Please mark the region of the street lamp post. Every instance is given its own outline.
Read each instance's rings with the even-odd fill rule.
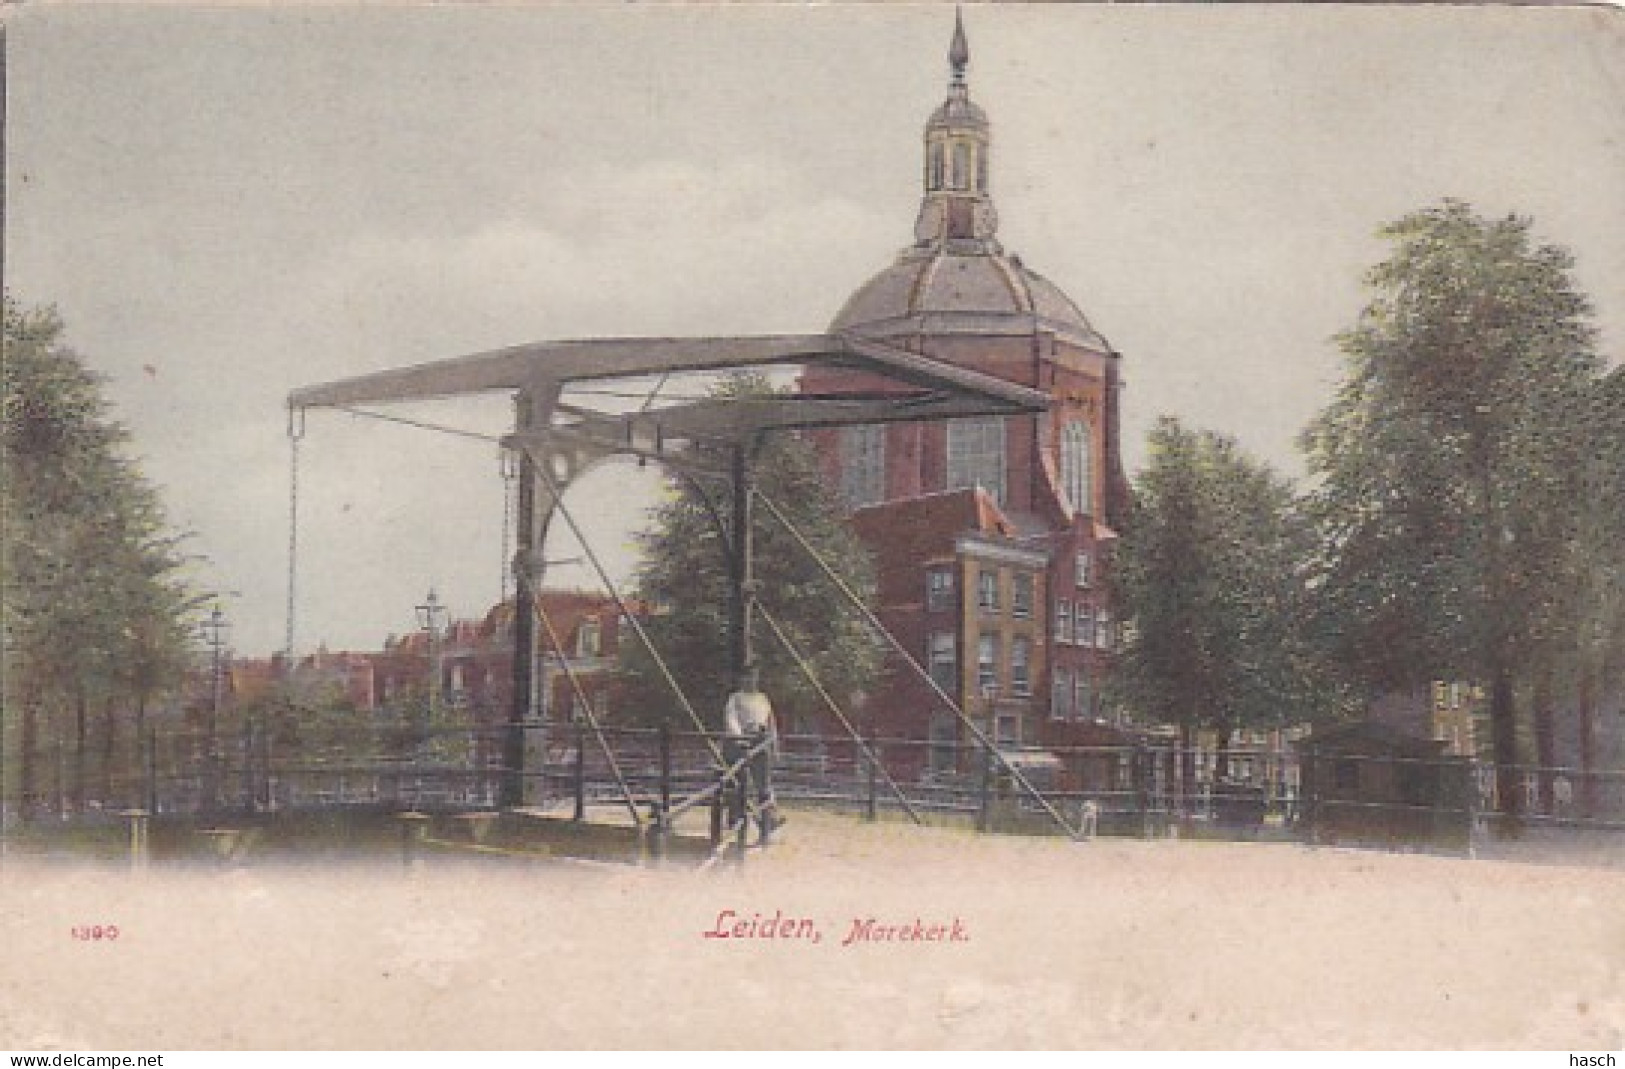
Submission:
[[[199,627],[204,642],[210,647],[212,658],[212,689],[205,738],[205,759],[206,781],[204,788],[204,801],[211,807],[218,803],[218,767],[217,734],[223,696],[223,656],[231,623],[217,604]]]
[[[425,603],[415,606],[419,627],[427,633],[429,669],[431,675],[428,697],[428,727],[432,727],[438,718],[442,686],[440,656],[440,626],[447,609],[439,602],[435,589],[430,588]],[[424,734],[425,742],[428,735],[427,729]]]

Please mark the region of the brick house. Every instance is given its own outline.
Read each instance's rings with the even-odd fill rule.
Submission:
[[[482,619],[452,620],[446,624],[433,651],[426,631],[389,636],[379,651],[330,651],[324,646],[296,661],[289,673],[280,654],[268,659],[232,658],[224,665],[226,701],[237,705],[263,697],[287,682],[309,701],[341,701],[362,713],[375,713],[412,695],[423,695],[438,661],[441,699],[470,726],[493,727],[505,723],[512,703],[513,600],[494,606]],[[580,703],[570,678],[572,673],[598,716],[613,716],[613,676],[624,624],[614,600],[604,594],[575,590],[542,590],[540,606],[560,639],[557,651],[542,628],[539,657],[543,715],[551,719],[570,720]],[[208,665],[198,669],[197,693],[206,693]],[[559,651],[570,668],[566,673]]]

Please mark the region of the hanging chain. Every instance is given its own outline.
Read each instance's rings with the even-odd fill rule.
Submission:
[[[513,567],[512,548],[515,507],[515,497],[517,460],[510,450],[503,448],[499,453],[500,474],[503,481],[503,507],[500,554],[500,595],[499,604],[506,604],[509,594],[509,585]]]
[[[297,601],[299,470],[300,444],[304,434],[304,409],[290,409],[287,430],[290,446],[289,516],[288,539],[288,572],[284,651],[287,671],[292,671],[295,646]]]

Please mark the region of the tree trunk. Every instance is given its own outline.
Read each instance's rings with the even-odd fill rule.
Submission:
[[[71,801],[76,812],[83,812],[87,798],[88,780],[88,744],[87,740],[88,698],[81,688],[75,694],[75,734],[73,760],[73,783],[71,793]]]
[[[1503,666],[1497,665],[1494,670],[1490,696],[1490,714],[1499,809],[1502,819],[1497,823],[1502,835],[1509,838],[1517,837],[1521,832],[1521,819],[1524,808],[1522,784],[1518,764],[1516,709],[1510,673]]]
[[[105,806],[113,797],[113,766],[116,753],[116,719],[114,703],[110,700],[103,705],[100,721],[100,749],[98,775],[98,783],[100,798]]]
[[[1196,737],[1194,728],[1189,723],[1180,725],[1180,775],[1181,815],[1187,818],[1193,811],[1192,805],[1196,795]]]
[[[1221,783],[1229,778],[1231,742],[1232,729],[1226,724],[1222,723],[1216,730],[1217,741],[1216,745],[1215,778],[1216,783]]]
[[[1541,813],[1550,816],[1554,811],[1553,777],[1557,766],[1555,724],[1550,669],[1544,669],[1538,674],[1533,696],[1534,727],[1538,786],[1538,802]]]
[[[152,784],[150,780],[149,771],[154,765],[155,755],[150,753],[150,741],[148,737],[146,712],[147,696],[145,688],[137,691],[131,766],[133,770],[133,807],[154,811]]]
[[[37,696],[30,694],[23,701],[20,733],[19,784],[20,818],[25,824],[32,820],[33,810],[38,801],[38,768],[36,750],[38,745],[39,725],[39,705]]]
[[[1579,726],[1579,757],[1580,767],[1579,800],[1581,816],[1589,819],[1596,815],[1596,793],[1595,772],[1596,750],[1596,701],[1597,681],[1595,671],[1589,667],[1582,670],[1577,697]]]

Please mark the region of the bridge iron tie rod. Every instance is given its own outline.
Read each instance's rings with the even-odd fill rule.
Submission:
[[[943,689],[924,670],[802,533],[767,495],[758,493],[758,498],[776,520],[819,567],[823,573],[852,606],[856,608],[873,630],[893,648],[967,729],[983,749],[1009,773],[1011,777],[1051,818],[1070,838],[1079,839],[1081,835],[1001,752],[987,736]]]
[[[803,674],[858,746],[865,757],[878,772],[915,824],[922,825],[923,819],[904,793],[901,787],[879,761],[877,756],[822,684],[806,661],[795,647],[773,614],[764,606],[759,604],[757,608],[781,644],[794,660]]]
[[[562,493],[533,445],[526,442],[521,446],[532,463],[531,469],[544,484],[552,498],[553,506],[563,518],[624,618],[628,621],[683,710],[701,733],[707,746],[719,766],[727,763],[719,749],[706,733],[705,725],[678,683],[644,627],[630,608],[571,512],[564,504]]]
[[[539,599],[533,599],[534,612],[544,628],[555,657],[562,668],[598,743],[605,756],[635,825],[641,827],[644,821],[638,810],[633,793],[605,736],[601,725],[593,709],[591,701],[577,674],[565,656],[557,633],[548,615],[543,608]]]

